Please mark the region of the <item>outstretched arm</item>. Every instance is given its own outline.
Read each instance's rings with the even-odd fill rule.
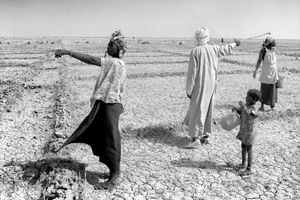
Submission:
[[[234,106],[233,108],[232,106],[232,112],[236,111],[238,114],[241,114],[241,109],[243,108]]]
[[[76,59],[88,64],[99,66],[101,66],[101,58],[93,56],[86,54],[84,54],[67,50],[59,49],[55,51],[55,57],[58,58],[59,58],[64,55],[68,55]]]
[[[235,42],[233,43],[227,44],[223,46],[215,45],[215,50],[218,57],[225,56],[225,55],[229,55],[233,54],[233,51],[234,47],[239,46],[240,46],[241,42],[239,40],[235,40]]]

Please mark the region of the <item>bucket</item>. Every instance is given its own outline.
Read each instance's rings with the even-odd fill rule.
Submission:
[[[279,76],[279,79],[277,83],[277,87],[279,88],[283,88],[284,86],[284,77],[283,76]]]
[[[221,119],[221,124],[222,128],[228,131],[231,131],[232,130],[239,125],[240,125],[241,122],[240,117],[237,113],[236,111],[233,112],[225,116]]]

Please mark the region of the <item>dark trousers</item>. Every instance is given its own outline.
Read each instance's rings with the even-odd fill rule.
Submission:
[[[98,100],[89,114],[82,122],[73,133],[60,149],[67,145],[71,143],[83,143],[88,144],[92,148],[93,154],[100,157],[99,161],[106,165],[110,170],[112,172],[118,171],[120,169],[121,151],[121,138],[119,130],[119,118],[123,110],[122,104],[118,103],[106,103],[102,101]]]

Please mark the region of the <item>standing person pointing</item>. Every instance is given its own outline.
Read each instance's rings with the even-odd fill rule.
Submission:
[[[196,148],[202,144],[208,143],[208,139],[211,129],[213,106],[213,99],[217,89],[218,59],[222,56],[232,54],[234,46],[239,46],[241,42],[237,40],[233,43],[224,46],[214,45],[210,45],[207,43],[210,39],[209,30],[204,27],[197,29],[195,35],[197,46],[191,51],[190,55],[188,71],[186,82],[186,92],[187,96],[190,100],[189,108],[184,120],[184,124],[188,126],[188,134],[191,138],[191,142],[184,148]]]
[[[121,141],[119,129],[119,118],[123,110],[123,98],[124,86],[126,78],[126,71],[125,64],[122,58],[126,50],[126,44],[121,31],[116,31],[111,37],[107,49],[107,53],[110,57],[100,58],[67,50],[56,50],[55,55],[56,57],[60,57],[64,55],[68,55],[85,63],[101,67],[101,70],[96,82],[91,100],[91,105],[92,109],[87,117],[82,122],[74,132],[60,148],[58,151],[65,146],[71,143],[84,143],[90,145],[94,155],[99,156],[99,161],[109,167],[110,173],[109,179],[105,182],[96,184],[96,188],[101,189],[109,189],[113,187],[117,184],[117,179],[120,174],[121,146]]]

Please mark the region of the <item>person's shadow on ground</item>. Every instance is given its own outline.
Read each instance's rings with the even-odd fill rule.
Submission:
[[[237,173],[237,166],[236,166],[232,163],[228,162],[223,165],[219,165],[215,162],[207,160],[203,161],[195,161],[188,159],[182,158],[184,159],[180,159],[171,161],[171,165],[173,165],[177,167],[185,167],[203,169],[207,169],[219,171],[227,171],[235,173]]]
[[[23,172],[22,179],[30,185],[36,185],[38,182],[46,191],[52,184],[56,188],[72,189],[73,185],[76,185],[84,187],[85,181],[94,186],[99,183],[99,179],[108,179],[109,175],[108,173],[102,173],[91,171],[86,171],[85,169],[87,165],[70,158],[49,158],[38,160],[33,162],[31,161],[24,164],[19,163],[11,161],[11,162],[5,164],[4,167],[14,166],[18,166],[22,168]]]
[[[135,137],[142,140],[147,140],[154,143],[159,143],[171,146],[175,146],[181,148],[186,145],[190,142],[190,138],[188,137],[187,132],[184,128],[183,124],[177,123],[173,123],[175,124],[161,124],[143,127],[144,128],[138,128],[134,129],[130,127],[125,127],[127,128],[122,129],[122,134],[125,138],[128,137]]]

